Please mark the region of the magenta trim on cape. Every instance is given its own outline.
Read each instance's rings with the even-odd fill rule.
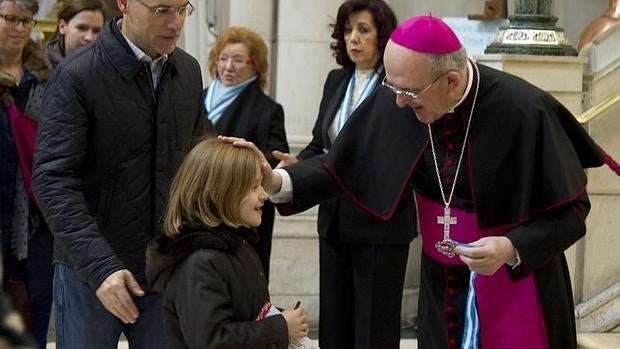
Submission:
[[[482,348],[523,349],[545,349],[549,348],[543,313],[533,273],[517,281],[511,279],[508,273],[507,267],[502,267],[492,276],[477,275],[475,280],[476,302],[480,320],[480,343]],[[446,265],[465,265],[458,256],[451,258],[437,252],[433,244],[443,239],[443,225],[437,223],[437,216],[443,216],[443,205],[427,199],[416,193],[415,195],[418,211],[423,252],[430,257]],[[496,228],[480,230],[478,226],[476,214],[467,212],[452,208],[450,216],[457,217],[457,224],[451,226],[450,236],[453,240],[464,243],[470,243],[487,236],[503,236],[509,230]]]
[[[374,217],[384,221],[391,219],[400,201],[407,186],[408,181],[411,177],[418,163],[424,152],[420,151],[410,168],[407,175],[407,180],[402,183],[397,199],[391,206],[388,212],[384,213],[377,212],[364,203],[364,202],[349,189],[334,170],[326,162],[322,163],[322,167],[327,171],[336,182],[346,196],[357,205],[369,214]],[[422,149],[428,148],[429,140],[427,140],[426,143]]]

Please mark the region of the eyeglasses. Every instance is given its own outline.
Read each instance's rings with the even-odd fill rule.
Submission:
[[[19,23],[21,23],[26,28],[30,29],[34,27],[37,23],[37,21],[32,18],[28,17],[21,18],[15,15],[10,15],[0,14],[0,18],[3,18],[6,22],[16,28]]]
[[[151,6],[147,4],[140,0],[134,0],[149,9],[155,16],[162,18],[168,17],[172,17],[175,13],[182,17],[186,17],[191,16],[195,9],[189,1],[183,5],[178,7],[166,6]]]
[[[441,77],[445,75],[449,71],[446,71],[438,76],[428,85],[420,91],[421,92],[416,93],[410,90],[405,89],[401,89],[395,86],[386,80],[387,76],[383,76],[382,85],[388,88],[393,91],[397,95],[402,95],[407,97],[411,99],[417,99],[431,88]]]
[[[218,59],[218,64],[222,66],[226,66],[228,63],[230,61],[235,69],[237,69],[241,68],[247,64],[253,63],[252,62],[252,60],[247,58],[243,58],[238,56],[227,57],[229,56],[220,56]]]

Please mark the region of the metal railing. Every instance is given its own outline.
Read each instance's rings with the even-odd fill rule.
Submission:
[[[594,106],[589,108],[585,111],[580,114],[575,116],[578,121],[583,124],[588,122],[592,120],[608,110],[620,102],[620,89],[613,94]]]

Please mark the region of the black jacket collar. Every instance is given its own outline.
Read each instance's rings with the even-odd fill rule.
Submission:
[[[128,44],[118,25],[118,21],[123,17],[119,16],[112,19],[108,22],[102,31],[98,39],[100,47],[109,60],[125,79],[129,80],[134,78],[142,68],[144,63],[137,59],[134,53]],[[175,53],[176,49],[168,55],[168,59],[166,63],[174,67],[177,60]]]
[[[190,227],[184,228],[180,235],[174,238],[170,238],[166,236],[162,236],[150,241],[147,247],[146,258],[147,263],[146,272],[146,276],[150,286],[157,291],[161,291],[169,278],[172,271],[177,264],[195,252],[202,249],[216,250],[226,252],[231,252],[236,250],[250,241],[254,241],[257,233],[255,229],[243,228],[233,228],[224,226],[220,226],[215,228],[199,227]]]

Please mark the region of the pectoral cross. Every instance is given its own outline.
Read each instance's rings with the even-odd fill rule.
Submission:
[[[450,225],[454,225],[457,224],[457,217],[454,217],[450,216],[450,207],[445,205],[444,210],[444,215],[442,216],[437,216],[437,224],[443,224],[444,228],[443,226],[444,240],[451,238],[450,237]]]
[[[450,216],[450,208],[447,204],[444,208],[444,216],[437,216],[437,224],[443,224],[443,241],[438,241],[435,245],[437,251],[451,258],[455,256],[456,254],[454,250],[456,246],[455,242],[451,240],[450,235],[450,225],[454,225],[457,224],[457,217]]]

